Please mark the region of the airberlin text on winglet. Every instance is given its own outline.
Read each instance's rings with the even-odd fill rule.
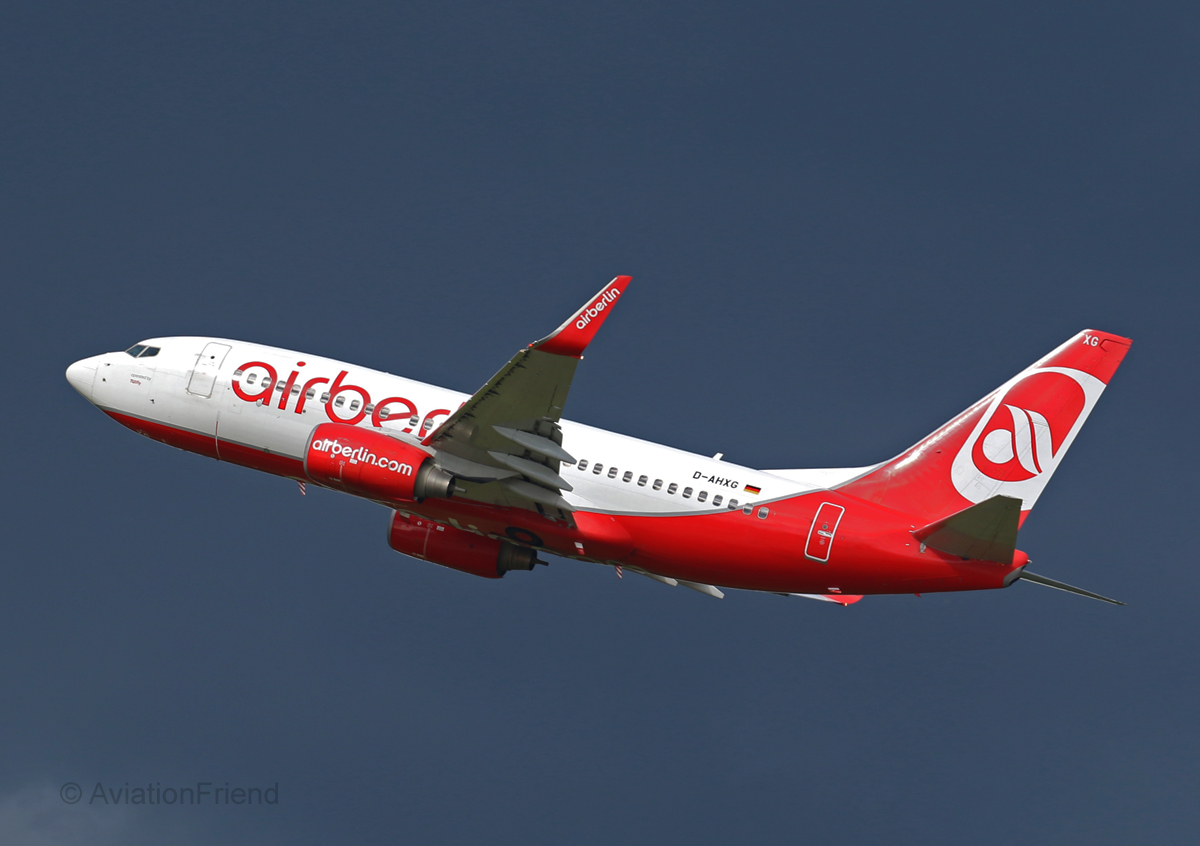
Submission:
[[[605,291],[603,295],[594,303],[583,311],[580,317],[575,323],[576,328],[581,330],[585,328],[591,321],[595,317],[606,308],[606,306],[617,299],[621,293],[620,289],[613,287]]]
[[[544,353],[579,358],[609,314],[611,308],[627,289],[631,276],[617,276],[549,336],[530,344],[530,348]]]

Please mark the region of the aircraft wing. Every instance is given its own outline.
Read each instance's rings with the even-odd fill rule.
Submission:
[[[480,389],[424,439],[423,444],[436,450],[434,462],[459,480],[459,496],[482,502],[526,508],[570,520],[571,508],[560,494],[572,488],[559,474],[561,463],[572,464],[576,461],[563,446],[559,423],[576,368],[583,352],[632,278],[618,275],[551,334],[521,350]]]

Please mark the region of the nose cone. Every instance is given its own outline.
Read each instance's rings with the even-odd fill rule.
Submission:
[[[93,389],[93,384],[97,367],[97,356],[78,361],[70,365],[66,371],[66,377],[69,383],[82,395],[90,401]]]

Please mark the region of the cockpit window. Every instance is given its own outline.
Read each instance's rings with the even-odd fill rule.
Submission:
[[[128,354],[135,358],[139,356],[146,348],[146,345],[138,344],[126,350],[127,354]]]
[[[161,348],[149,346],[142,351],[138,357],[151,357],[156,356],[159,352]]]

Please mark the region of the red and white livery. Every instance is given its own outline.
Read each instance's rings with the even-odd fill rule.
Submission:
[[[392,509],[388,542],[397,551],[489,579],[536,566],[539,551],[623,569],[720,598],[725,587],[797,595],[848,605],[867,594],[904,594],[1001,588],[1023,579],[1102,599],[1097,595],[1028,572],[1026,554],[1016,549],[1017,533],[1128,351],[1129,339],[1093,330],[1081,332],[897,457],[877,465],[861,468],[758,470],[571,422],[562,417],[574,373],[586,347],[625,293],[631,278],[618,276],[550,335],[520,351],[472,396],[318,356],[217,337],[163,337],[76,362],[67,369],[67,379],[82,395],[119,423],[149,438],[207,456],[366,498]]]

